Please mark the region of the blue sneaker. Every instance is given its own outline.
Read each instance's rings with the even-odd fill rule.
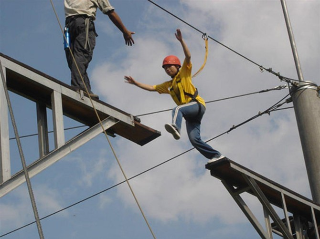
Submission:
[[[165,128],[168,132],[172,134],[175,139],[178,140],[180,139],[180,133],[178,131],[173,125],[169,124],[165,124]]]

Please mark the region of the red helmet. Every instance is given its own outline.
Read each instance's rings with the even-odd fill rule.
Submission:
[[[179,58],[173,55],[168,55],[170,56],[165,57],[163,61],[162,67],[164,67],[166,65],[179,65],[177,66],[181,67],[181,64]]]

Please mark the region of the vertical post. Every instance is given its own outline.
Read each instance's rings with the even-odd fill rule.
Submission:
[[[299,59],[296,45],[290,20],[285,0],[281,0],[282,8],[283,8],[284,16],[286,24],[290,42],[292,50],[295,63],[299,81],[304,81],[304,80],[303,76]]]
[[[267,233],[270,239],[273,239],[272,230],[270,219],[269,215],[265,207],[263,207],[264,216],[265,220],[265,222]]]
[[[55,141],[55,148],[58,148],[64,145],[65,143],[64,127],[63,114],[62,98],[61,93],[58,92],[54,90],[51,96],[51,100],[53,116],[54,135]]]
[[[4,87],[0,87],[0,184],[10,179],[11,175],[10,155],[9,140],[9,134],[8,113],[8,109],[7,102],[4,90]],[[0,70],[1,72],[0,77],[3,78],[0,82],[6,82],[5,77],[5,69],[1,67],[3,66],[0,64],[1,69]]]
[[[320,100],[318,96],[318,88],[314,83],[308,82],[304,82],[298,55],[288,12],[286,5],[285,0],[281,0],[284,15],[294,58],[299,79],[299,83],[297,86],[293,86],[291,90],[292,96],[300,137],[306,166],[312,195],[313,199],[316,203],[320,203],[320,127]]]
[[[37,101],[36,107],[37,105],[37,120],[38,132],[39,152],[39,157],[41,158],[49,153],[49,140],[48,133],[47,118],[46,105],[42,103],[38,102]]]

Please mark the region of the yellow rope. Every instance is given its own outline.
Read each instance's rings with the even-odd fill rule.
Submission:
[[[202,71],[206,64],[208,55],[208,38],[205,33],[203,36],[203,38],[205,41],[205,51],[206,49],[205,53],[205,57],[204,62],[200,68],[192,77],[193,78],[195,77]]]
[[[80,76],[86,91],[89,97],[90,101],[98,120],[101,127],[107,140],[110,147],[117,162],[122,173],[129,188],[144,219],[154,239],[156,239],[155,234],[154,234],[150,225],[143,211],[133,190],[125,173],[117,156],[109,138],[105,129],[103,125],[96,109],[94,105],[91,97],[79,69],[76,61],[75,60],[74,56],[70,48],[70,46],[68,46],[69,49],[72,57]],[[50,0],[51,4],[61,30],[61,31],[66,41],[66,37],[65,35],[61,24],[57,14],[53,3],[52,0]]]

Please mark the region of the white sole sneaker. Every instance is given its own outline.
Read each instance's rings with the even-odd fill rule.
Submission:
[[[210,159],[207,163],[210,163],[215,162],[222,159],[227,158],[225,156],[221,155],[219,156],[221,157],[215,158]]]
[[[165,124],[165,129],[170,133],[171,133],[176,140],[180,139],[180,135],[178,131],[177,131],[175,127],[169,124]]]

